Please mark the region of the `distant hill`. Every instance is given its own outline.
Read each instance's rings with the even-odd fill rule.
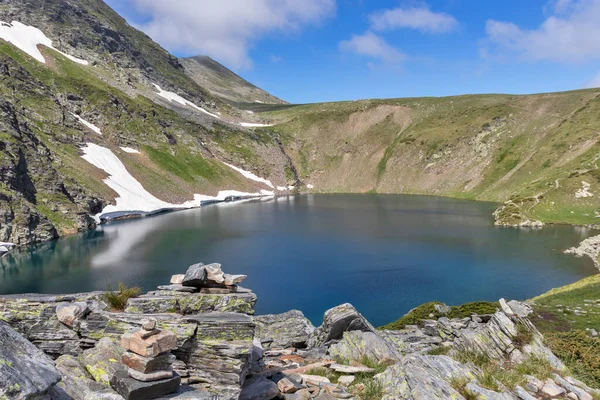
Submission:
[[[187,58],[183,58],[179,60],[184,67],[187,74],[199,85],[208,90],[215,96],[237,103],[256,103],[254,102],[269,104],[286,104],[288,103],[276,97],[257,87],[231,71],[224,66],[207,56],[200,55],[195,57]]]

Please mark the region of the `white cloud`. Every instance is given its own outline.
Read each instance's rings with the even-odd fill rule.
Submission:
[[[391,63],[402,61],[404,59],[404,55],[397,49],[388,44],[384,39],[371,31],[368,31],[361,35],[353,35],[350,40],[342,41],[339,46],[341,51],[353,53],[360,55],[382,60],[386,62]]]
[[[287,33],[298,30],[307,25],[316,24],[333,15],[336,10],[336,0],[181,0],[133,0],[136,7],[146,15],[150,15],[150,20],[139,27],[155,40],[173,52],[178,52],[190,55],[206,54],[234,68],[248,68],[252,63],[248,51],[258,39],[271,32]]]
[[[599,72],[589,81],[586,83],[585,88],[600,88],[600,72]]]
[[[391,30],[401,28],[406,28],[418,30],[428,33],[444,33],[449,32],[456,28],[459,24],[457,20],[452,16],[448,14],[439,12],[439,13],[430,11],[427,7],[413,7],[411,8],[400,8],[384,10],[373,13],[369,17],[372,29],[377,30]]]
[[[515,54],[524,59],[536,61],[541,60],[548,60],[564,62],[573,62],[600,59],[600,8],[600,0],[557,0],[550,3],[547,9],[551,10],[551,15],[538,27],[534,29],[524,29],[513,23],[493,20],[488,20],[486,26],[487,36],[482,43],[481,53],[484,57],[491,56],[511,55]]]

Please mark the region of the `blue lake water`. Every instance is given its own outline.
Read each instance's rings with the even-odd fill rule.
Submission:
[[[563,250],[595,233],[586,228],[566,226],[550,226],[537,230],[494,227],[492,215],[495,204],[422,196],[394,195],[306,195],[261,202],[216,205],[136,220],[114,222],[89,232],[27,249],[0,260],[0,294],[19,293],[69,293],[104,289],[107,283],[125,282],[149,290],[168,282],[172,274],[184,272],[190,264],[201,261],[222,263],[224,272],[249,275],[243,285],[258,294],[257,314],[284,312],[290,309],[300,309],[316,324],[320,323],[324,310],[342,303],[351,302],[376,326],[396,319],[416,305],[433,300],[454,304],[478,300],[527,299],[555,287],[570,283],[597,272],[590,261],[562,254]]]

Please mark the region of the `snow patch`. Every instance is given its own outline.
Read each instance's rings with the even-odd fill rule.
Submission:
[[[233,165],[223,162],[225,165],[233,169],[241,174],[248,179],[265,184],[270,187],[274,189],[274,185],[269,180],[259,177],[251,172],[242,169]]]
[[[239,124],[244,127],[267,127],[274,126],[274,124],[266,124],[252,123],[240,122]]]
[[[45,35],[40,29],[15,21],[8,23],[0,21],[0,38],[12,44],[38,61],[45,64],[46,60],[38,48],[37,45],[43,45],[52,49],[58,52],[64,56],[77,63],[84,65],[89,65],[88,61],[74,57],[59,50],[53,47],[52,40]]]
[[[120,147],[124,152],[132,154],[141,154],[140,151],[137,150],[129,147]]]
[[[254,114],[254,112],[250,110],[245,110],[246,113],[250,114]]]
[[[213,118],[220,119],[219,116],[211,113],[191,102],[173,92],[168,91],[161,89],[161,87],[153,83],[154,87],[158,90],[158,95],[172,102],[176,102],[180,104],[185,106],[189,106],[197,110],[213,117]]]
[[[263,102],[259,100],[255,100],[255,103],[263,103]]]
[[[286,191],[289,189],[286,187],[282,186],[278,186],[275,188],[279,191]]]
[[[85,154],[81,157],[109,175],[103,182],[119,195],[115,200],[116,204],[107,206],[95,217],[98,222],[101,215],[108,213],[134,211],[151,212],[163,209],[191,208],[200,206],[202,201],[213,200],[224,200],[228,197],[254,197],[273,196],[274,192],[265,190],[255,193],[250,193],[233,190],[222,190],[215,196],[195,194],[193,200],[180,204],[173,204],[160,200],[146,190],[127,170],[125,166],[110,149],[91,143],[87,143],[86,147],[81,148]]]
[[[2,255],[5,253],[9,252],[11,249],[11,248],[15,246],[13,243],[5,242],[0,242],[0,255]]]
[[[593,197],[594,195],[593,193],[589,191],[591,184],[588,183],[584,181],[582,181],[582,188],[578,190],[575,194],[576,199],[577,198],[582,198]]]
[[[308,189],[312,189],[315,187],[311,184],[308,184],[306,185]]]
[[[79,122],[87,127],[96,133],[100,135],[102,135],[100,128],[99,128],[93,124],[85,120],[78,115],[71,113]]]
[[[294,186],[288,186],[289,191],[290,190],[292,190],[296,187]]]

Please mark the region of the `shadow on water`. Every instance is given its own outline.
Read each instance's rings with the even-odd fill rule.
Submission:
[[[411,308],[426,301],[437,300],[453,304],[483,299],[496,300],[500,297],[527,299],[552,288],[572,282],[597,272],[589,260],[564,255],[562,251],[595,233],[587,228],[564,226],[548,226],[541,230],[495,228],[491,215],[496,204],[421,196],[391,195],[307,195],[239,205],[225,204],[134,220],[112,222],[90,232],[22,250],[2,259],[0,274],[0,293],[62,293],[104,289],[107,282],[115,283],[121,281],[149,290],[168,281],[171,274],[184,272],[188,265],[200,261],[222,263],[225,272],[248,274],[248,279],[243,283],[258,294],[257,313],[283,312],[293,308],[300,309],[318,325],[326,309],[344,302],[351,302],[376,325],[394,320]]]

